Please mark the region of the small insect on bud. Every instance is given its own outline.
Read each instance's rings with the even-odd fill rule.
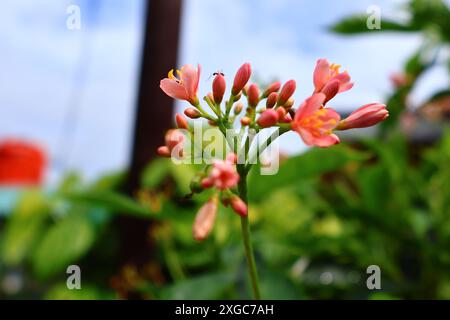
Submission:
[[[249,80],[251,75],[251,67],[249,63],[245,63],[240,67],[235,76],[233,85],[232,90],[232,95],[236,95],[242,90]]]
[[[296,84],[295,80],[288,80],[283,86],[281,90],[278,98],[277,105],[280,106],[284,105],[287,101],[294,93],[296,89]]]
[[[177,126],[177,127],[181,129],[184,129],[188,130],[189,128],[188,122],[187,122],[186,118],[184,118],[181,114],[177,113],[176,114],[175,118]]]
[[[293,106],[295,101],[294,100],[293,98],[289,98],[283,106],[284,109],[289,110]]]
[[[248,210],[247,206],[243,200],[240,197],[236,196],[232,196],[230,200],[230,204],[233,210],[239,215],[244,217],[247,216],[248,212]]]
[[[240,121],[243,126],[248,126],[251,122],[251,118],[250,118],[246,116],[242,118],[241,119]]]
[[[268,108],[269,109],[274,107],[277,101],[278,97],[278,93],[274,92],[273,92],[267,97],[266,104],[266,108]]]
[[[278,92],[281,86],[281,82],[277,81],[269,85],[266,89],[262,95],[262,98],[264,98],[268,97],[271,93],[274,93]]]
[[[239,115],[243,109],[243,107],[244,107],[242,103],[240,103],[240,102],[236,104],[234,108],[234,113],[235,115]]]
[[[218,73],[215,77],[212,85],[213,95],[213,100],[216,104],[220,104],[222,101],[225,92],[226,86],[226,82],[224,76],[220,73]]]
[[[217,126],[217,122],[213,120],[208,120],[208,124],[212,126]]]
[[[201,115],[201,113],[196,109],[192,108],[188,108],[184,110],[184,114],[188,117],[192,119],[196,119],[200,117]]]
[[[208,237],[214,226],[215,221],[218,207],[218,200],[217,196],[214,196],[206,202],[199,210],[195,218],[193,226],[193,235],[194,239],[198,241],[202,241]]]
[[[255,107],[256,107],[259,101],[259,87],[255,84],[253,84],[249,87],[247,95],[249,106],[254,108]]]
[[[278,121],[279,116],[277,111],[273,109],[267,109],[261,114],[257,121],[258,125],[264,128],[270,127],[275,125]]]

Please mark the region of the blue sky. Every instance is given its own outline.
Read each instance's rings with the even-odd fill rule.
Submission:
[[[63,169],[80,169],[90,179],[103,172],[124,167],[128,160],[133,110],[135,104],[143,19],[143,0],[82,0],[77,1],[31,0],[17,0],[2,4],[0,17],[0,137],[17,136],[42,141],[50,151],[52,158],[52,170],[48,181],[55,181]],[[321,57],[337,62],[350,72],[356,84],[353,90],[338,97],[333,106],[340,110],[357,107],[367,102],[380,101],[389,93],[390,85],[388,78],[420,43],[419,36],[375,34],[370,37],[341,37],[327,33],[326,26],[352,13],[364,13],[369,5],[379,5],[383,17],[404,17],[398,9],[404,1],[380,0],[318,0],[185,0],[183,16],[183,25],[179,63],[202,63],[201,93],[207,93],[211,84],[207,79],[215,70],[222,70],[230,79],[239,65],[246,61],[251,62],[255,73],[267,82],[275,77],[283,80],[296,79],[298,84],[297,102],[312,92],[312,71],[316,60]],[[69,4],[78,4],[81,10],[82,31],[71,31],[66,28],[66,9]],[[418,100],[426,97],[430,88],[444,83],[445,71],[435,69],[416,94]],[[292,135],[285,138],[289,152],[298,152],[304,148],[298,137]],[[74,109],[78,120],[70,126],[68,131],[63,129],[65,119]]]

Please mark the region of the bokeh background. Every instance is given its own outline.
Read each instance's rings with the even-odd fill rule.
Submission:
[[[249,61],[254,71],[253,81],[263,84],[275,80],[297,79],[296,99],[298,103],[312,92],[312,73],[316,60],[323,57],[338,63],[351,74],[356,87],[334,99],[334,106],[343,115],[372,100],[387,103],[391,117],[376,129],[345,133],[342,145],[327,150],[306,148],[295,134],[284,135],[280,144],[285,158],[277,176],[261,176],[256,173],[250,177],[250,214],[264,298],[280,299],[450,299],[450,193],[450,133],[447,128],[450,110],[449,69],[450,14],[448,1],[347,1],[175,0],[171,1],[151,0],[17,1],[4,3],[0,15],[0,284],[0,298],[72,299],[150,299],[243,298],[250,297],[238,220],[232,212],[222,207],[213,234],[201,244],[192,240],[191,227],[196,211],[208,195],[182,200],[189,191],[189,183],[197,167],[173,165],[170,161],[154,158],[154,146],[162,143],[164,132],[160,127],[173,120],[172,113],[187,106],[167,100],[159,90],[160,70],[151,67],[159,64],[167,70],[186,63],[202,63],[201,93],[209,92],[213,73],[221,70],[229,80],[241,63]],[[66,268],[75,264],[82,269],[82,290],[68,290]],[[382,274],[382,290],[368,290],[366,267],[378,264]],[[375,8],[381,15],[381,30],[369,30],[365,22]],[[67,28],[74,4],[80,11],[80,29]],[[161,56],[175,57],[167,67]]]

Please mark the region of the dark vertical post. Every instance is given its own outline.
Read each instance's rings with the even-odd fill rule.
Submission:
[[[182,0],[147,0],[147,12],[140,79],[132,147],[132,153],[126,190],[131,196],[139,187],[140,176],[144,167],[156,154],[157,147],[163,143],[163,133],[172,126],[173,100],[165,95],[159,88],[159,81],[166,76],[168,71],[176,66],[177,58]],[[149,258],[150,252],[148,237],[149,223],[144,220],[130,217],[122,217],[118,220],[121,236],[121,263],[141,264]]]

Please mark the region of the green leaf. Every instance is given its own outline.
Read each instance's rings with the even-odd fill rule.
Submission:
[[[4,230],[4,236],[1,249],[1,256],[4,263],[8,265],[20,265],[32,249],[36,241],[40,238],[45,227],[45,222],[48,216],[49,210],[49,206],[42,194],[36,191],[32,191],[24,194],[20,200],[17,206],[9,217]]]
[[[347,35],[372,32],[383,31],[417,31],[407,25],[400,24],[394,21],[391,21],[385,18],[381,19],[381,29],[369,29],[367,26],[368,15],[356,15],[344,19],[330,27],[330,30],[336,33]]]
[[[86,191],[81,191],[67,192],[61,195],[65,198],[71,201],[84,203],[99,207],[104,208],[112,212],[132,215],[140,217],[150,217],[151,213],[150,209],[144,207],[132,199],[119,193],[111,191],[95,190],[90,190]]]
[[[171,299],[182,300],[195,300],[214,299],[223,298],[225,293],[230,287],[234,286],[235,275],[231,273],[211,273],[181,281],[164,288],[161,293],[161,298],[167,300]]]
[[[143,172],[141,179],[141,185],[146,188],[156,188],[169,174],[170,160],[162,158],[157,158],[147,165]]]
[[[89,217],[85,214],[73,214],[61,220],[51,227],[45,236],[38,245],[32,259],[33,270],[38,277],[43,278],[47,278],[57,274],[64,275],[67,267],[76,262],[86,254],[94,242],[95,238],[95,231],[89,220]]]
[[[256,201],[260,200],[266,196],[269,188],[272,190],[290,185],[298,184],[301,180],[319,176],[322,174],[333,171],[342,167],[351,162],[368,160],[369,155],[360,151],[356,151],[343,145],[325,149],[321,148],[314,148],[301,155],[289,158],[286,162],[282,163],[277,174],[264,176],[255,167],[249,179],[249,198]]]

